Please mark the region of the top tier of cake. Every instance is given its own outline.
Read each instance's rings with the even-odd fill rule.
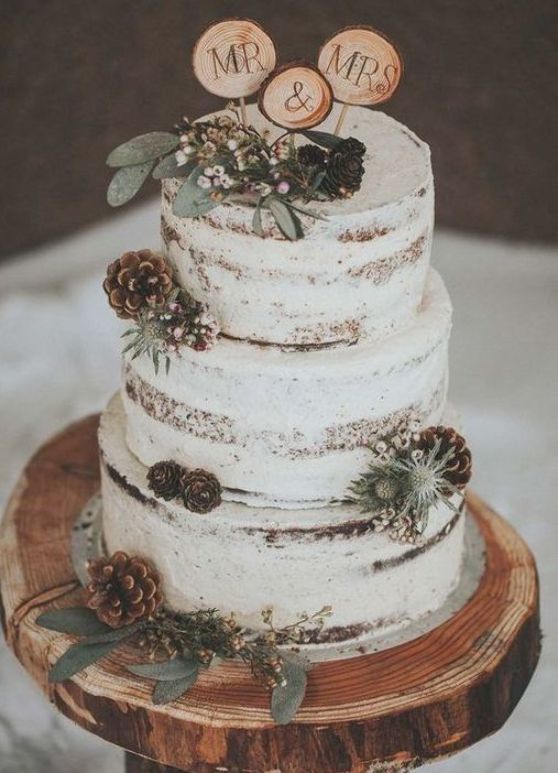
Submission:
[[[429,147],[404,126],[382,113],[362,108],[351,108],[342,135],[355,137],[366,145],[365,172],[361,189],[351,199],[329,203],[311,202],[308,207],[328,218],[320,221],[303,215],[305,238],[295,242],[284,239],[267,210],[261,214],[266,238],[262,239],[252,231],[253,208],[227,203],[197,219],[177,218],[171,208],[180,182],[168,179],[163,183],[162,230],[165,251],[175,266],[178,280],[200,301],[206,302],[219,321],[223,333],[234,338],[287,345],[312,345],[380,339],[410,325],[421,303],[429,264],[433,219],[433,186]],[[255,106],[249,106],[249,120],[258,130],[268,129],[273,139],[281,131],[265,121]],[[332,132],[334,120],[331,116],[319,129]]]

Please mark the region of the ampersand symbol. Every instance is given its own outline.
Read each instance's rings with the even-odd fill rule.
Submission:
[[[298,111],[303,108],[308,112],[311,112],[312,108],[312,100],[311,96],[307,96],[303,99],[300,95],[303,93],[304,85],[301,81],[295,81],[293,85],[294,87],[294,93],[284,103],[286,111],[293,113]]]

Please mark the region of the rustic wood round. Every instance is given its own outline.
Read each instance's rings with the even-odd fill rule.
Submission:
[[[308,693],[294,724],[275,726],[268,711],[268,696],[241,664],[224,664],[207,672],[187,697],[167,707],[155,707],[149,702],[150,683],[125,673],[126,653],[116,653],[67,683],[52,685],[47,680],[49,665],[66,650],[73,638],[42,629],[33,622],[38,614],[48,608],[79,603],[81,592],[70,560],[69,537],[77,514],[99,486],[96,432],[99,417],[91,417],[74,424],[41,448],[30,462],[11,497],[0,537],[0,580],[4,630],[10,647],[60,711],[88,730],[128,750],[126,770],[249,773],[332,773],[406,769],[459,751],[500,727],[516,706],[536,666],[540,647],[537,571],[530,551],[512,528],[473,494],[468,506],[486,541],[486,570],[474,597],[450,620],[417,639],[379,653],[320,664],[310,673]]]

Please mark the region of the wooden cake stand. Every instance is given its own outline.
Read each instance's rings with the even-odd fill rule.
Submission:
[[[42,447],[28,464],[12,496],[0,534],[0,608],[6,639],[20,661],[60,711],[89,731],[127,750],[127,771],[189,771],[193,773],[359,773],[403,770],[455,753],[498,729],[507,720],[523,693],[536,666],[540,648],[537,573],[533,557],[524,542],[509,525],[474,495],[469,495],[469,510],[485,539],[486,568],[475,594],[455,616],[417,639],[377,653],[321,663],[310,672],[307,695],[294,723],[282,727],[274,724],[269,713],[269,696],[242,665],[228,662],[205,672],[187,696],[169,706],[155,707],[149,700],[151,683],[126,673],[127,654],[119,651],[63,684],[48,684],[47,669],[74,641],[73,637],[36,626],[35,617],[48,608],[80,604],[82,593],[71,562],[69,540],[76,516],[99,486],[95,415],[76,423]]]

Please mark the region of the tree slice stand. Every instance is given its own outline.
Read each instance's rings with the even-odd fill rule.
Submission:
[[[82,594],[70,558],[70,535],[77,514],[98,488],[97,415],[72,425],[41,448],[27,466],[10,500],[0,535],[0,614],[9,646],[60,711],[86,729],[127,750],[128,773],[181,770],[198,773],[366,773],[376,770],[404,770],[457,752],[498,729],[506,721],[522,695],[536,667],[540,649],[537,572],[532,554],[517,533],[475,495],[468,496],[468,507],[485,540],[486,568],[476,592],[456,615],[425,635],[382,652],[318,664],[310,673],[308,693],[294,723],[286,726],[276,726],[270,718],[268,693],[253,680],[245,666],[228,662],[206,672],[186,697],[166,707],[155,707],[149,702],[151,683],[125,672],[128,654],[118,651],[64,684],[50,685],[47,680],[48,668],[75,639],[37,627],[35,617],[49,607],[80,604]]]

